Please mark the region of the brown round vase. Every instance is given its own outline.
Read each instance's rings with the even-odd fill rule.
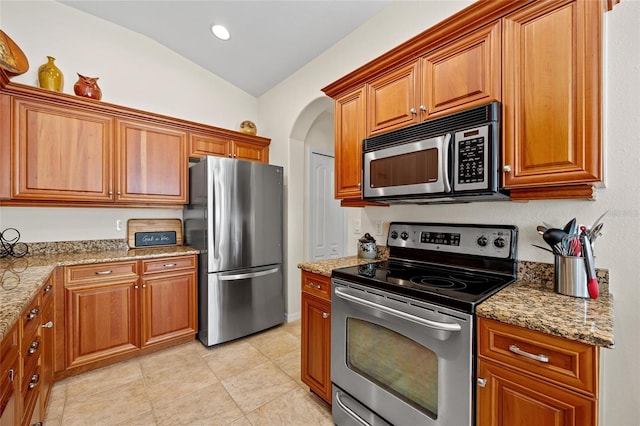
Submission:
[[[102,96],[101,90],[97,84],[98,77],[95,78],[82,76],[78,72],[77,74],[79,78],[74,87],[74,91],[76,95],[93,99],[100,100]]]

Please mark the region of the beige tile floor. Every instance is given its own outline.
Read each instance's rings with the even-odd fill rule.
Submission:
[[[129,426],[164,425],[231,425],[236,426],[305,425],[333,425],[329,405],[310,392],[300,380],[300,321],[295,321],[236,341],[207,348],[197,341],[59,381],[54,384],[45,420],[45,426],[125,425]]]

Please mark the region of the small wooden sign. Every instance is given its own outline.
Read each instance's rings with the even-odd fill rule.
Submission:
[[[170,245],[176,245],[176,231],[159,231],[157,232],[135,232],[135,247],[149,246]]]

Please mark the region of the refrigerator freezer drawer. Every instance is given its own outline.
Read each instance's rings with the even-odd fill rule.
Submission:
[[[207,274],[207,280],[200,280],[199,303],[199,330],[198,337],[205,346],[210,346],[249,335],[274,326],[284,322],[284,296],[282,264],[254,268]]]

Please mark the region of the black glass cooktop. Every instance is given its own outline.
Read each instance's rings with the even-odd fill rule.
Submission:
[[[513,276],[469,269],[446,266],[410,263],[396,260],[382,262],[337,269],[333,270],[332,277],[340,278],[367,286],[380,289],[434,303],[471,313],[475,312],[475,306],[515,280]]]

